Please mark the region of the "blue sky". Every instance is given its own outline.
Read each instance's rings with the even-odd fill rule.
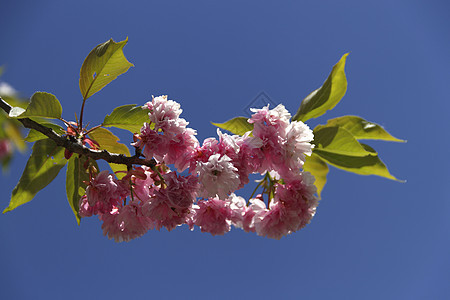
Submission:
[[[125,104],[143,104],[154,95],[167,94],[182,105],[184,118],[196,129],[200,140],[217,134],[210,121],[221,122],[245,113],[244,109],[263,90],[275,104],[282,103],[293,113],[307,94],[322,84],[332,67],[344,53],[350,52],[346,68],[349,85],[346,96],[334,110],[308,123],[312,127],[333,117],[354,114],[383,125],[394,136],[408,140],[407,144],[370,142],[394,175],[408,182],[403,184],[372,176],[358,176],[332,168],[315,218],[305,229],[277,241],[234,230],[224,236],[213,236],[183,227],[171,232],[155,231],[128,243],[117,244],[102,236],[100,223],[96,218],[84,219],[78,227],[65,197],[64,177],[60,176],[30,203],[0,217],[0,299],[251,299],[450,299],[450,208],[447,185],[449,181],[448,138],[450,104],[448,100],[450,23],[447,16],[450,6],[446,1],[146,1],[81,1],[2,1],[0,64],[7,67],[2,78],[27,97],[36,91],[52,92],[62,102],[64,119],[71,119],[80,111],[81,99],[78,84],[79,71],[84,58],[94,46],[111,38],[117,41],[130,38],[124,54],[135,66],[87,102],[85,120],[96,126],[115,107]],[[5,207],[26,163],[26,156],[15,157],[10,174],[1,178],[1,207]],[[131,142],[131,136],[117,132],[123,142]]]

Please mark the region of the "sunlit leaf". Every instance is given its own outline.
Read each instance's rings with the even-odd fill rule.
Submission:
[[[62,112],[62,107],[60,103],[56,97],[52,94],[44,92],[35,92],[31,98],[29,104],[25,110],[20,107],[13,107],[9,114],[10,117],[19,118],[27,118],[36,117],[51,118],[56,119],[61,118]]]
[[[222,129],[227,130],[234,134],[241,135],[245,134],[246,132],[254,130],[253,129],[253,124],[249,123],[248,124],[247,118],[243,117],[236,117],[230,120],[229,120],[224,123],[215,123],[211,122],[213,125]]]
[[[318,155],[322,159],[331,165],[343,170],[354,173],[362,175],[375,175],[398,181],[402,181],[390,174],[385,164],[381,161],[377,155],[369,155],[362,157],[349,156],[326,152],[321,150],[315,149],[314,153]],[[369,146],[364,144],[361,144],[365,149],[373,154],[377,154],[375,150]]]
[[[47,138],[47,136],[36,130],[33,129],[32,128],[25,139],[25,141],[29,142],[33,142]],[[64,129],[60,126],[52,123],[39,123],[42,125],[49,128],[53,129],[55,132],[56,133],[60,135],[65,133]]]
[[[144,109],[140,106],[137,106],[133,104],[129,104],[131,105],[126,105],[115,108],[111,114],[106,116],[102,125],[106,127],[115,127],[131,131],[133,133],[138,133],[145,122],[149,122],[148,109]]]
[[[329,171],[328,165],[317,155],[314,152],[311,156],[307,156],[303,167],[304,171],[310,172],[315,178],[315,186],[317,187],[317,191],[319,198],[321,197],[321,193],[326,183],[327,179],[327,175]]]
[[[87,185],[85,182],[89,182],[89,173],[85,166],[87,159],[85,156],[81,156],[74,154],[68,161],[67,171],[66,176],[66,188],[67,198],[74,214],[78,224],[80,223],[79,208],[79,202],[81,198],[85,193]],[[94,160],[90,160],[88,164],[93,164],[96,168],[98,170],[97,164]]]
[[[320,88],[312,92],[302,101],[297,113],[293,116],[292,120],[301,121],[305,122],[310,119],[318,117],[322,115],[328,110],[330,110],[335,107],[345,94],[347,89],[347,82],[345,74],[345,64],[348,53],[343,55],[339,62],[334,66],[326,81],[324,83]]]
[[[4,213],[12,210],[23,204],[32,200],[38,191],[46,187],[58,174],[62,167],[63,168],[67,161],[64,157],[64,148],[57,146],[51,139],[39,140],[34,144],[32,153],[27,163],[19,182],[12,192],[11,200],[8,207],[2,212]]]
[[[345,129],[351,133],[356,139],[360,140],[365,139],[380,140],[400,142],[405,142],[405,141],[394,137],[385,130],[384,128],[377,124],[363,119],[363,118],[356,116],[344,116],[328,120],[326,126],[338,126]]]
[[[127,156],[131,156],[129,150],[127,146],[121,143],[118,143],[119,140],[120,139],[108,130],[104,128],[97,128],[89,134],[90,138],[96,141],[100,146],[100,150],[106,150],[111,153],[123,154]],[[127,171],[126,165],[109,163],[109,165],[114,172],[121,171]],[[116,174],[119,179],[126,175],[123,173],[118,173]]]
[[[7,137],[11,140],[19,151],[23,152],[25,151],[27,147],[25,143],[19,126],[13,122],[5,122],[3,126],[3,128]]]
[[[335,126],[330,127],[325,125],[318,125],[314,130],[314,142],[315,146],[314,151],[319,150],[337,154],[352,156],[362,156],[371,155],[372,153],[365,150],[364,148],[346,129]]]
[[[87,99],[100,90],[120,75],[126,72],[133,65],[126,59],[123,52],[123,48],[129,39],[117,43],[110,39],[110,40],[95,47],[86,58],[82,66],[80,73],[80,79],[79,81],[80,89],[83,99]]]

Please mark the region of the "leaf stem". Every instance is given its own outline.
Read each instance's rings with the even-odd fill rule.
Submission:
[[[255,188],[249,199],[253,198],[254,195],[258,188],[266,181],[267,177],[267,173],[268,174],[267,172],[264,177],[258,184]]]
[[[87,98],[85,97],[83,97],[82,107],[81,108],[80,117],[78,125],[79,130],[83,129],[82,128],[82,125],[84,110],[85,103]]]
[[[98,125],[94,127],[93,127],[90,129],[85,133],[83,134],[86,135],[87,135],[91,132],[101,127],[102,127],[101,123],[100,125]]]
[[[70,123],[62,118],[60,118],[58,119],[67,125],[65,126],[69,126],[70,124]]]

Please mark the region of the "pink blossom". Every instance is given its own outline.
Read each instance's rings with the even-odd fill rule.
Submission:
[[[281,103],[278,106],[271,110],[268,109],[269,105],[261,109],[257,109],[251,108],[250,110],[254,113],[248,123],[253,123],[254,127],[253,131],[253,135],[260,138],[264,139],[271,138],[275,140],[276,138],[284,133],[289,123],[289,120],[291,116],[289,112],[285,108]]]
[[[165,136],[171,137],[184,132],[188,123],[185,119],[179,118],[180,114],[182,113],[182,109],[180,108],[180,104],[172,100],[168,100],[166,95],[162,96],[154,97],[150,103],[149,101],[146,105],[149,110],[149,120],[153,123],[155,131],[158,132],[163,131]]]
[[[264,153],[259,149],[263,146],[263,141],[257,137],[253,137],[249,136],[249,132],[240,137],[234,135],[236,143],[239,147],[239,151],[233,159],[233,165],[237,168],[240,181],[240,184],[238,188],[242,188],[245,184],[249,183],[249,175],[258,171],[261,169],[262,162],[264,161]]]
[[[153,220],[155,220],[155,228],[159,230],[160,228],[165,227],[170,231],[174,229],[174,228],[187,222],[188,216],[190,213],[190,207],[192,206],[197,188],[196,177],[182,178],[184,177],[178,177],[174,174],[169,173],[169,174],[164,175],[165,181],[167,178],[168,188],[156,190],[152,198],[143,205],[144,214]]]
[[[249,136],[250,132],[247,133],[243,136],[223,134],[218,128],[217,132],[220,140],[209,138],[204,141],[202,147],[196,149],[192,152],[190,166],[190,170],[195,170],[199,165],[204,166],[210,162],[211,156],[219,154],[219,158],[226,157],[235,168],[240,182],[236,189],[241,188],[248,183],[248,176],[257,169],[255,162],[259,166],[258,162],[261,157],[259,155],[256,160],[253,151],[256,148],[261,146],[263,142],[258,138]],[[206,196],[214,196],[212,195],[206,194]],[[225,194],[220,196],[224,198]],[[256,155],[260,154],[258,151]]]
[[[174,120],[178,119],[182,112],[182,109],[180,108],[180,104],[172,100],[168,100],[167,94],[162,96],[153,97],[152,101],[146,103],[146,107],[150,110],[149,115],[150,120],[154,123],[157,128],[161,128],[160,124],[164,124],[166,120]]]
[[[228,199],[226,200],[229,202],[229,206],[232,212],[231,216],[231,220],[233,225],[238,228],[242,228],[243,226],[243,219],[245,214],[247,210],[246,202],[245,199],[232,193]]]
[[[189,166],[191,155],[195,148],[197,148],[199,143],[195,136],[196,131],[190,128],[186,128],[183,132],[175,136],[168,141],[167,147],[167,151],[163,159],[166,164],[174,164],[177,169],[181,172],[185,170]]]
[[[213,138],[208,138],[203,141],[203,143],[201,147],[196,147],[190,156],[190,162],[189,169],[191,172],[195,172],[195,170],[199,162],[206,163],[208,162],[209,157],[215,154],[219,153],[219,145],[218,147],[219,142],[217,139]]]
[[[150,159],[154,157],[159,161],[163,161],[162,160],[168,149],[168,143],[169,141],[166,136],[158,133],[150,127],[149,123],[144,123],[139,136],[137,134],[138,140],[134,143],[132,145],[143,149],[143,153],[146,158]]]
[[[259,166],[257,161],[253,165],[258,166],[256,172],[263,173],[270,170],[274,170],[281,174],[284,180],[290,180],[298,174],[305,160],[305,155],[311,155],[313,146],[312,144],[313,134],[309,127],[302,122],[297,121],[289,122],[290,114],[282,105],[278,105],[275,109],[269,110],[268,106],[261,109],[251,109],[255,113],[248,122],[254,124],[253,135],[262,141],[261,147],[257,150],[252,150],[254,158],[259,158]],[[259,155],[258,150],[261,152]]]
[[[194,204],[189,208],[189,212],[186,216],[186,223],[191,231],[195,230],[194,229],[194,218],[196,211],[200,208],[198,205]]]
[[[90,206],[94,208],[94,214],[105,213],[111,210],[113,206],[117,206],[122,199],[126,198],[127,192],[124,188],[112,174],[105,170],[99,173],[96,178],[92,179],[86,189],[87,202]]]
[[[103,234],[108,236],[109,240],[114,238],[117,242],[123,241],[121,239],[121,231],[119,227],[118,220],[117,216],[119,215],[119,208],[117,207],[113,207],[110,212],[106,212],[106,213],[99,215],[99,219],[104,222],[102,224]]]
[[[146,107],[150,110],[149,115],[150,123],[145,123],[141,129],[141,133],[135,136],[135,141],[132,145],[143,150],[144,156],[149,159],[154,157],[157,161],[169,164],[175,164],[175,167],[181,172],[189,166],[194,149],[198,147],[198,141],[195,137],[196,131],[190,128],[187,128],[188,122],[179,117],[182,111],[179,104],[172,100],[167,100],[167,96],[160,96],[147,103]]]
[[[250,200],[250,206],[247,206],[245,199],[239,196],[232,194],[228,200],[229,202],[229,206],[232,212],[231,219],[232,223],[235,227],[240,228],[247,232],[255,232],[255,218],[259,217],[266,213],[267,211],[265,203],[259,199],[254,198]]]
[[[297,173],[302,166],[305,160],[305,155],[311,156],[313,147],[311,143],[314,137],[313,133],[307,125],[302,122],[295,121],[290,123],[286,129],[285,140],[283,143],[283,157],[284,157],[286,166],[292,170],[293,172]]]
[[[254,198],[255,199],[250,199],[250,206],[248,207],[247,208],[243,217],[242,224],[242,229],[246,232],[255,232],[255,221],[260,219],[261,218],[267,213],[267,209],[265,204],[262,200]]]
[[[90,206],[87,200],[87,196],[85,195],[83,195],[81,199],[79,201],[79,213],[80,217],[91,217],[94,213],[94,208]]]
[[[269,110],[267,106],[262,109],[251,109],[254,113],[248,122],[254,124],[253,135],[260,139],[261,148],[253,150],[254,157],[259,159],[256,165],[258,165],[256,172],[260,173],[277,168],[280,165],[284,165],[283,150],[282,146],[286,128],[289,124],[290,115],[284,107],[280,104],[274,110]]]
[[[104,235],[107,235],[109,239],[113,239],[117,242],[127,241],[141,236],[154,227],[154,221],[150,218],[142,213],[142,204],[137,201],[132,201],[126,205],[118,208],[116,207],[108,213],[104,214],[100,217],[103,222],[102,227]]]
[[[167,186],[164,189],[160,189],[159,192],[165,194],[167,198],[173,207],[180,208],[187,208],[191,206],[196,198],[197,193],[198,189],[198,181],[197,177],[190,175],[186,177],[182,176],[177,176],[176,172],[171,172],[164,175],[164,181]]]
[[[221,198],[227,198],[227,194],[236,190],[239,186],[240,182],[236,167],[231,163],[231,159],[226,155],[220,157],[220,154],[215,154],[210,156],[206,163],[199,161],[195,170],[199,175],[199,181],[202,185],[204,193],[207,197],[217,195]]]
[[[314,179],[309,173],[305,172],[299,176],[303,179],[293,181],[287,184],[277,184],[275,196],[270,205],[270,209],[266,213],[255,217],[254,221],[257,234],[271,238],[279,239],[284,236],[300,229],[310,222],[315,213],[318,201],[315,195],[316,189],[313,183]]]
[[[195,213],[193,216],[193,223],[201,228],[201,232],[208,232],[214,235],[222,235],[231,230],[231,218],[233,213],[229,206],[228,202],[221,200],[217,198],[211,198],[207,201],[201,199],[198,203],[198,207],[195,211]]]
[[[287,234],[291,233],[290,227],[292,227],[289,221],[286,217],[287,212],[283,205],[279,203],[271,205],[270,210],[266,212],[263,216],[255,219],[255,229],[258,235],[265,236],[270,238],[279,239]]]
[[[219,141],[217,154],[218,152],[222,155],[226,155],[232,160],[234,160],[238,153],[240,149],[239,144],[238,146],[237,141],[239,137],[238,135],[229,135],[220,131],[220,129],[217,129],[217,133],[219,137]]]
[[[154,175],[150,167],[144,166],[140,166],[137,170],[143,173],[139,177],[135,175],[132,176],[133,186],[133,191],[137,199],[144,201],[148,201],[152,196],[154,192],[155,186],[154,187],[155,180],[153,179]]]

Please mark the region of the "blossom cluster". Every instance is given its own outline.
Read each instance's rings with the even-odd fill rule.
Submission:
[[[165,228],[170,231],[186,223],[192,231],[197,226],[203,232],[220,235],[230,231],[232,225],[247,232],[254,232],[259,235],[277,239],[300,229],[310,222],[315,213],[318,203],[313,175],[301,171],[306,155],[312,155],[313,132],[302,122],[290,121],[291,115],[282,104],[270,110],[268,105],[261,109],[251,109],[254,115],[247,121],[253,125],[253,129],[242,136],[223,133],[218,129],[218,138],[207,138],[201,145],[196,137],[196,131],[188,127],[188,122],[180,116],[182,111],[178,103],[163,96],[154,98],[144,106],[149,110],[149,121],[143,125],[139,134],[135,134],[133,145],[148,159],[156,159],[157,165],[153,168],[143,166],[132,168],[122,180],[107,171],[94,174],[86,189],[86,193],[81,200],[79,214],[83,217],[98,215],[103,222],[102,228],[105,235],[117,241],[127,241],[145,234],[148,230]],[[258,173],[264,176],[257,186],[263,191],[247,201],[234,193],[249,182],[249,175]],[[168,166],[173,165],[174,171]]]

